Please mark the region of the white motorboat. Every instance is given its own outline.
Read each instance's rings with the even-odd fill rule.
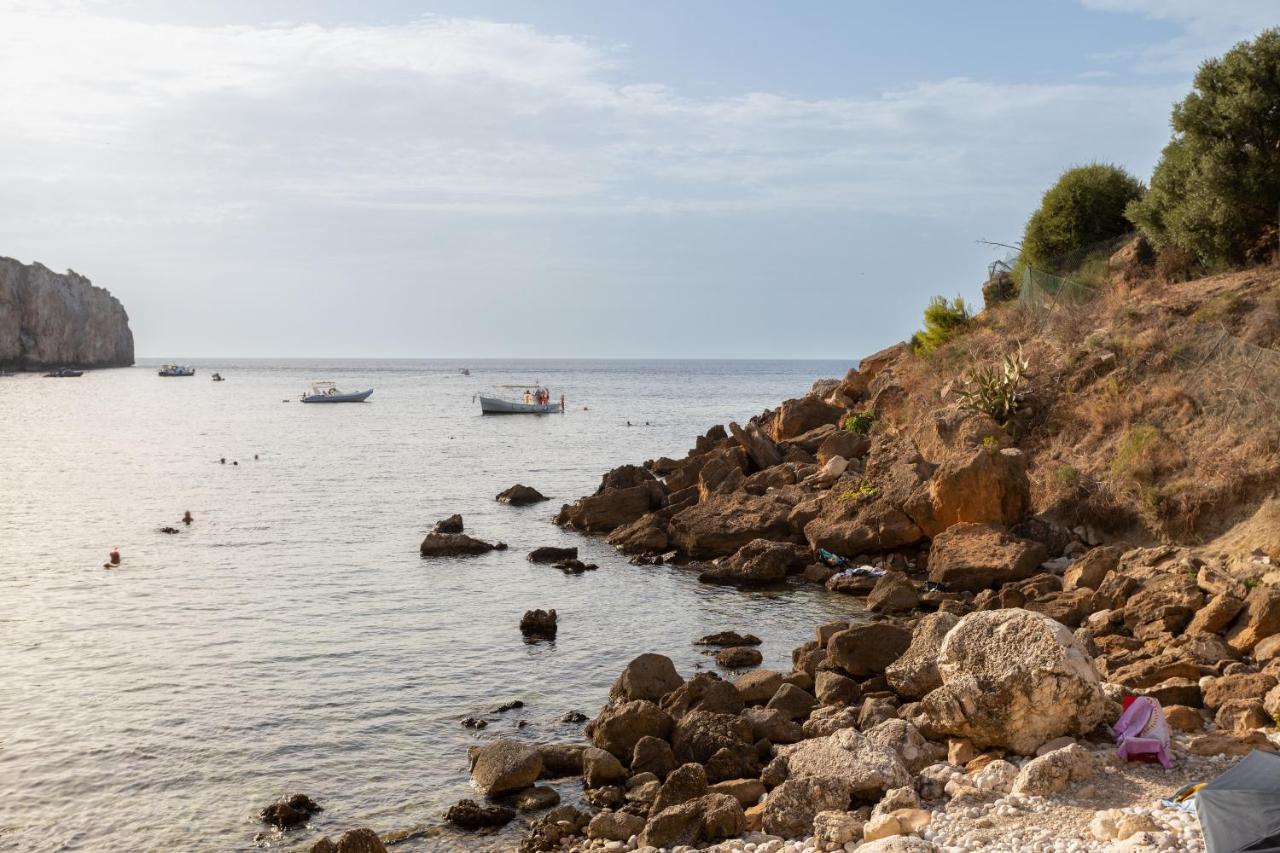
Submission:
[[[544,414],[564,412],[564,397],[562,393],[558,401],[553,401],[549,390],[534,383],[533,385],[500,385],[495,387],[509,390],[524,389],[520,399],[507,399],[477,394],[481,407],[482,414]]]
[[[162,366],[157,374],[162,377],[187,377],[194,376],[196,372],[194,368],[188,365],[168,364]]]
[[[313,382],[309,390],[300,397],[301,402],[308,403],[332,403],[363,402],[373,393],[373,389],[355,392],[346,392],[338,389],[333,382]]]

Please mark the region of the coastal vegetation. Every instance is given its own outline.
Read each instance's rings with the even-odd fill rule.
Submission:
[[[1210,270],[1265,260],[1276,250],[1280,185],[1280,29],[1272,29],[1201,65],[1190,93],[1172,109],[1171,124],[1174,133],[1152,175],[1149,193],[1129,203],[1128,216],[1162,254],[1172,251]]]
[[[1175,138],[1152,179],[1152,191],[1119,167],[1096,163],[1065,171],[1029,219],[1018,263],[1047,282],[1014,301],[1017,281],[1000,280],[978,314],[958,298],[933,297],[912,339],[863,358],[856,368],[741,424],[712,427],[683,457],[623,466],[605,475],[597,491],[561,508],[555,521],[568,528],[600,534],[638,565],[688,567],[706,582],[755,588],[810,583],[860,598],[869,616],[819,626],[781,670],[758,669],[760,654],[738,654],[738,632],[726,630],[717,663],[733,680],[702,670],[685,679],[664,656],[642,654],[624,669],[587,731],[579,762],[593,816],[567,805],[531,825],[523,850],[717,846],[712,849],[827,850],[1086,850],[1124,841],[1127,849],[1199,849],[1203,841],[1192,819],[1152,803],[1183,782],[1209,780],[1242,754],[1280,749],[1280,526],[1280,268],[1265,264],[1280,187],[1264,165],[1280,154],[1280,54],[1274,30],[1202,67],[1194,92],[1175,109]],[[1151,754],[1170,769],[1157,771],[1115,756],[1115,735],[1135,705],[1174,733]],[[517,753],[528,779],[536,779],[541,751],[502,743],[493,753]]]

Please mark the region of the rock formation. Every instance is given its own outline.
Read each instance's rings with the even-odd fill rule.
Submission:
[[[87,368],[128,366],[134,364],[134,344],[126,313],[121,303],[106,290],[93,286],[87,278],[71,271],[60,275],[37,263],[25,265],[11,258],[0,257],[0,368],[36,370],[62,366]]]

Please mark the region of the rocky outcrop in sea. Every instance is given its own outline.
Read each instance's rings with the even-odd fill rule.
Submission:
[[[35,370],[57,367],[93,368],[131,366],[134,362],[134,341],[124,306],[105,289],[94,286],[89,279],[75,272],[56,273],[39,263],[24,264],[12,258],[0,257],[0,368]]]

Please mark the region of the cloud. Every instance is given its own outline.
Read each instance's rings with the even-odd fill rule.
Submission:
[[[635,213],[718,212],[841,207],[894,210],[1001,194],[998,185],[1043,180],[1046,151],[1074,149],[1095,156],[1078,138],[1090,123],[1109,126],[1111,138],[1144,138],[1142,126],[1162,126],[1168,98],[1161,89],[1088,85],[1008,85],[956,79],[897,89],[872,98],[807,100],[761,92],[711,99],[690,98],[663,84],[614,81],[624,69],[621,50],[513,24],[433,17],[392,25],[195,26],[131,21],[76,3],[0,13],[0,109],[7,119],[0,131],[0,187],[77,188],[79,218],[222,221],[285,203],[413,211]],[[1138,146],[1112,155],[1125,160],[1141,156]]]
[[[1164,42],[1137,49],[1133,54],[1136,70],[1146,73],[1166,73],[1189,74],[1205,59],[1222,53],[1237,43],[1255,36],[1262,30],[1280,25],[1277,3],[1272,0],[1120,0],[1081,0],[1084,6],[1095,10],[1140,15],[1148,19],[1168,22],[1177,26],[1178,33]]]

